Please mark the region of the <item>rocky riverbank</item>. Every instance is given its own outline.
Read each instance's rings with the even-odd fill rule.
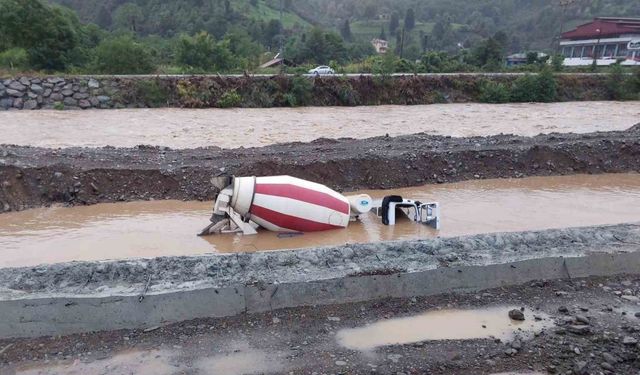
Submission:
[[[394,104],[424,104],[481,101],[481,87],[490,81],[509,85],[521,75],[515,74],[437,74],[432,75],[378,76],[363,75],[359,76],[305,77],[287,76],[110,76],[16,77],[0,79],[0,110],[67,109],[91,109],[166,107],[182,107],[197,108],[222,107],[344,106]],[[555,79],[557,86],[557,101],[593,100],[607,100],[612,99],[607,88],[608,76],[596,74],[559,74]]]

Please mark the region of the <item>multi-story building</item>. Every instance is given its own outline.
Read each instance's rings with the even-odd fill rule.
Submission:
[[[640,18],[630,18],[598,17],[589,23],[581,25],[572,30],[562,34],[560,42],[561,53],[565,57],[564,65],[571,66],[592,65],[595,59],[596,65],[610,65],[621,59],[621,65],[640,65]]]

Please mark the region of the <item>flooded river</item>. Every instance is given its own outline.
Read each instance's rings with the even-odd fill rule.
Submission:
[[[636,102],[607,102],[532,103],[495,105],[474,103],[406,106],[272,108],[268,109],[177,109],[173,108],[71,111],[40,110],[36,111],[0,111],[0,143],[48,147],[95,146],[110,146],[130,147],[142,144],[166,146],[174,148],[189,148],[211,146],[227,148],[262,146],[277,143],[298,141],[305,142],[320,138],[366,138],[388,134],[392,136],[425,132],[432,134],[458,136],[483,136],[504,133],[509,133],[528,136],[554,132],[575,132],[579,133],[626,129],[640,122],[640,104]]]
[[[22,266],[78,260],[94,260],[268,250],[344,244],[349,243],[464,235],[492,232],[515,231],[608,224],[640,221],[640,174],[606,174],[590,176],[536,177],[520,179],[483,180],[381,191],[362,191],[378,198],[394,193],[420,201],[440,201],[442,212],[442,230],[437,232],[429,227],[406,220],[395,226],[385,226],[372,214],[364,215],[361,221],[352,223],[345,229],[287,237],[264,231],[255,236],[232,235],[197,237],[196,233],[206,226],[212,210],[212,202],[157,201],[109,204],[69,208],[58,207],[38,209],[0,215],[0,266]]]

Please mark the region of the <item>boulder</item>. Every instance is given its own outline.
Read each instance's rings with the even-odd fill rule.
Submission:
[[[43,96],[45,97],[49,97],[51,95],[52,91],[50,88],[48,88],[44,90]]]
[[[4,98],[6,99],[0,99],[0,109],[6,109],[4,110],[11,108],[13,103],[13,100],[9,98]]]
[[[30,82],[29,78],[25,77],[21,77],[19,80],[20,83],[26,86],[29,86],[31,82]]]
[[[38,106],[38,104],[36,100],[26,100],[28,101],[24,102],[23,109],[26,110],[32,110],[37,108]]]
[[[69,97],[73,95],[74,93],[74,91],[70,89],[66,89],[66,88],[61,91],[62,95],[67,96],[65,97]]]
[[[81,93],[79,92],[74,94],[73,93],[73,98],[78,100],[87,99],[89,98],[89,94],[85,93]]]
[[[11,96],[16,97],[21,97],[23,96],[23,92],[21,91],[9,88],[9,89],[6,90],[6,93]]]
[[[44,88],[41,86],[37,84],[33,84],[30,86],[30,90],[34,93],[38,94],[42,94],[44,92]]]
[[[54,93],[50,95],[50,99],[53,101],[59,102],[63,100],[64,100],[64,96],[62,94],[58,93]]]
[[[508,312],[508,315],[512,320],[523,321],[525,320],[524,312],[519,309],[513,309]]]
[[[73,97],[68,97],[64,98],[63,102],[65,106],[76,106],[78,105],[78,101],[77,100],[72,98]]]
[[[83,99],[78,102],[79,107],[83,109],[86,109],[91,107],[91,103],[87,100]]]
[[[23,99],[19,98],[17,98],[13,100],[13,107],[15,108],[22,109],[24,103]]]
[[[98,96],[97,99],[98,99],[100,103],[106,103],[110,101],[112,99],[108,96],[104,96],[104,95],[102,96]]]
[[[26,86],[17,81],[13,81],[8,85],[9,89],[20,91],[24,91],[26,88]]]
[[[88,81],[88,87],[91,88],[99,88],[100,86],[100,84],[96,79],[92,78]]]

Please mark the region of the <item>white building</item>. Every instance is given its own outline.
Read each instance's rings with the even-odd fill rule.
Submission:
[[[623,59],[622,65],[640,65],[640,18],[627,18],[599,17],[589,23],[581,25],[573,30],[563,33],[560,41],[561,53],[565,57],[564,66],[580,66],[591,65],[595,59],[597,65],[609,65]]]

